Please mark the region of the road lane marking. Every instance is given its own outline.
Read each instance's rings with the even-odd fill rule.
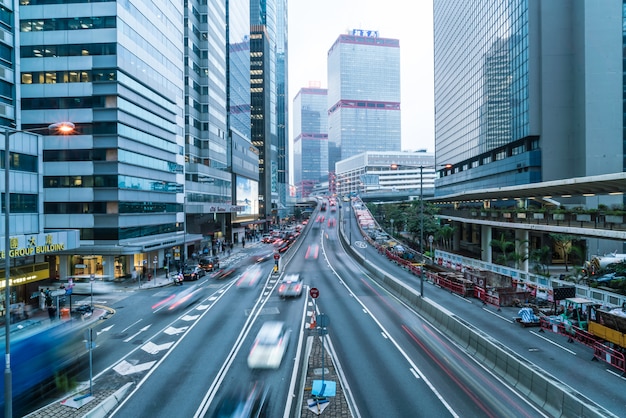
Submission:
[[[417,371],[412,368],[410,368],[411,373],[413,374],[416,379],[421,379],[420,375],[417,372]]]
[[[573,355],[577,355],[576,354],[574,351],[570,350],[563,346],[541,335],[534,331],[530,331],[530,333],[554,345],[568,352]]]
[[[513,322],[513,321],[503,316],[489,310],[490,309],[482,308],[485,311],[503,320],[512,324]]]

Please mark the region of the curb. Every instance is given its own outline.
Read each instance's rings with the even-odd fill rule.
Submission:
[[[128,382],[123,386],[99,404],[94,408],[88,412],[82,417],[87,418],[102,418],[106,417],[111,410],[115,407],[126,394],[130,388],[133,384],[132,382]]]

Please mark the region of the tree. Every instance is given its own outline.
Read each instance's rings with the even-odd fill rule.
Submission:
[[[552,250],[547,245],[540,248],[533,250],[530,254],[530,260],[534,262],[533,270],[538,274],[545,276],[549,276],[549,266],[548,264],[551,257]]]
[[[436,239],[441,242],[444,249],[452,249],[452,238],[455,232],[455,228],[447,224],[446,225],[439,227],[434,236],[438,238]]]
[[[506,238],[503,232],[499,240],[495,239],[490,241],[489,245],[495,249],[497,249],[499,253],[497,256],[495,261],[499,264],[507,266],[509,262],[512,258],[512,254],[515,250],[515,243],[510,241]]]
[[[582,257],[582,251],[577,247],[573,246],[573,241],[575,240],[575,236],[567,234],[558,234],[548,234],[554,243],[556,251],[563,256],[564,261],[565,265],[565,271],[568,271],[568,262],[570,254],[574,254],[578,257]]]

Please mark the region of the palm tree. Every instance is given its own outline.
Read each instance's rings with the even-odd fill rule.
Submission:
[[[503,232],[499,240],[494,239],[489,242],[490,246],[498,250],[500,253],[496,258],[496,262],[503,265],[507,266],[510,259],[509,252],[513,252],[515,250],[515,246],[514,242],[507,240]]]
[[[549,276],[549,267],[548,263],[551,257],[552,252],[549,246],[546,245],[540,248],[533,250],[530,254],[530,260],[534,262],[533,268],[537,274],[540,274],[545,276]]]

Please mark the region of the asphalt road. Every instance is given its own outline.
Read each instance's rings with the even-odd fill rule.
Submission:
[[[326,222],[309,225],[308,232],[281,260],[284,273],[300,273],[308,287],[317,287],[320,293],[314,304],[309,297],[281,300],[276,293],[277,278],[270,274],[272,262],[262,263],[262,280],[250,288],[237,287],[238,278],[252,267],[252,253],[267,252],[270,247],[260,245],[235,255],[222,269],[236,269],[224,280],[209,276],[194,283],[199,289],[185,303],[169,309],[192,285],[98,294],[95,301],[112,307],[117,313],[95,327],[98,348],[93,351],[93,375],[102,387],[120,388],[124,383],[132,382],[132,388],[110,416],[211,416],[225,391],[245,381],[261,381],[270,388],[269,417],[297,416],[297,365],[303,353],[303,328],[313,310],[324,313],[328,321],[327,351],[332,355],[353,417],[460,416],[542,416],[541,411],[520,396],[502,379],[492,374],[421,318],[419,314],[383,290],[343,250],[337,236],[338,221],[332,226]],[[586,346],[566,343],[564,337],[521,327],[511,321],[518,311],[511,308],[500,311],[469,298],[461,298],[426,283],[425,296],[483,331],[618,416],[626,415],[623,392],[624,379],[609,370],[605,364],[590,361],[591,356]],[[262,323],[270,319],[284,320],[292,330],[287,352],[278,370],[250,371],[245,362],[254,336]],[[352,243],[370,261],[419,290],[419,278],[390,262],[362,241],[354,221],[350,221]],[[320,248],[317,258],[305,257],[311,246]],[[83,360],[85,368],[78,380],[89,380],[89,365]]]

